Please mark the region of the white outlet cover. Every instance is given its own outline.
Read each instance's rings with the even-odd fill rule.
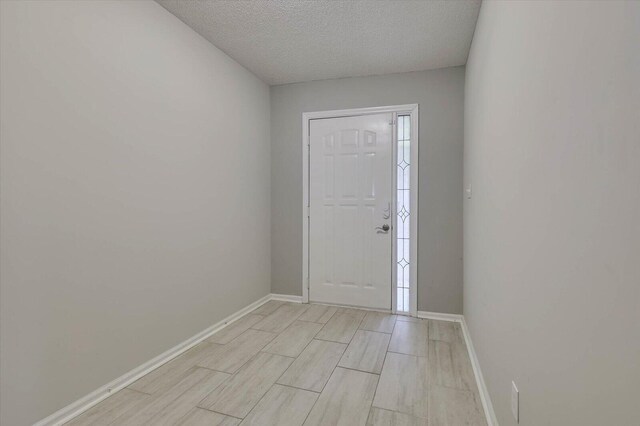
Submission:
[[[512,381],[511,402],[511,410],[515,420],[516,420],[516,423],[519,423],[519,392],[517,387],[516,386],[515,382]]]
[[[465,191],[467,199],[471,199],[472,195],[472,187],[470,184],[466,189]]]

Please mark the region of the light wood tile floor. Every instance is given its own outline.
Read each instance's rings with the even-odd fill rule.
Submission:
[[[486,426],[485,417],[461,328],[457,323],[412,318],[348,308],[270,301],[244,317],[234,322],[200,344],[148,374],[71,421],[66,425],[245,425],[266,426],[275,425],[372,426],[411,425],[440,426]]]

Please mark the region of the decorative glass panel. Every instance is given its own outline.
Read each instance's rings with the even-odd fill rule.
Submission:
[[[397,136],[398,145],[397,154],[397,192],[396,196],[397,200],[396,218],[397,224],[396,228],[397,232],[397,311],[402,312],[406,312],[410,311],[409,295],[410,287],[410,208],[410,116],[406,115],[398,115]]]

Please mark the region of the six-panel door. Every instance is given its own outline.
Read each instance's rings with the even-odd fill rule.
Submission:
[[[391,309],[391,229],[392,173],[392,114],[382,114],[310,120],[309,198],[310,203],[309,242],[309,270],[310,282],[309,295],[310,301],[384,309]]]

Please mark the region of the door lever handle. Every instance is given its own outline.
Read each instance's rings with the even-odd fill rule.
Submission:
[[[388,232],[390,228],[388,224],[385,224],[381,227],[376,227],[377,233],[386,233]]]

